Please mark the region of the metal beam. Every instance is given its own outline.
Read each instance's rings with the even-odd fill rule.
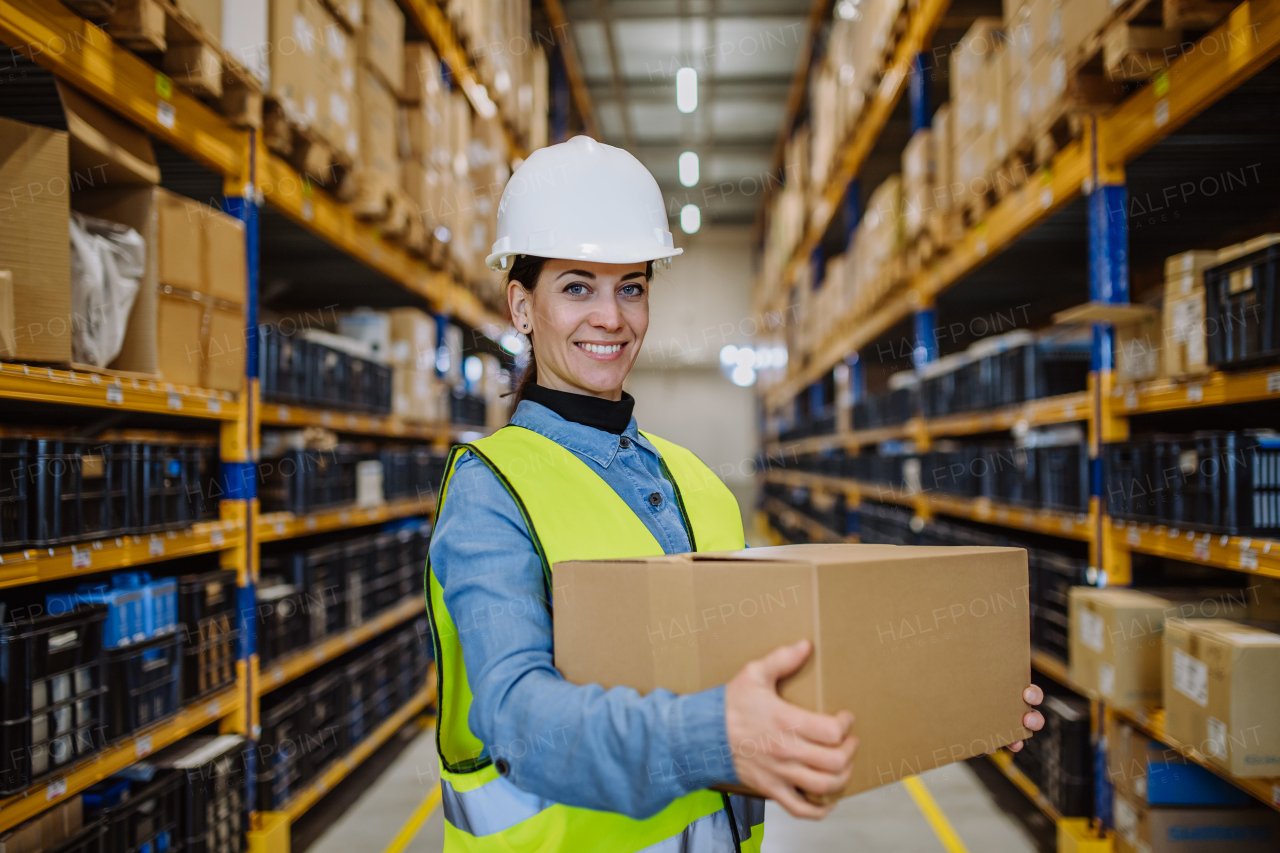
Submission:
[[[559,0],[543,0],[543,4],[564,59],[564,63],[573,96],[584,125],[584,133],[599,140],[600,134],[571,32],[569,22]]]
[[[810,12],[811,0],[735,0],[729,4],[721,4],[715,13],[715,17],[723,19],[795,17],[804,17]],[[613,0],[610,11],[614,20],[649,20],[680,17],[677,0]],[[594,9],[594,0],[569,0],[565,5],[565,9],[570,18],[578,22],[596,20],[602,18]],[[710,2],[690,3],[688,14],[706,18],[711,7]]]
[[[634,144],[634,137],[628,92],[624,82],[614,32],[614,23],[610,8],[609,0],[593,0],[593,6],[602,21],[607,50],[611,71],[611,88],[614,100],[618,105],[623,132],[624,147],[631,149]]]

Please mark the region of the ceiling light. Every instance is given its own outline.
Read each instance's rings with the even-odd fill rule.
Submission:
[[[699,182],[699,158],[696,152],[686,151],[679,156],[679,178],[682,185],[686,187],[693,187]]]
[[[687,234],[692,234],[698,231],[701,223],[700,210],[696,204],[687,204],[681,209],[680,221],[682,230]]]
[[[519,355],[524,349],[524,342],[515,332],[509,332],[502,336],[500,344],[504,350],[513,355]]]
[[[740,364],[731,372],[731,381],[736,385],[740,387],[746,387],[752,385],[756,379],[756,375],[754,370],[751,366]]]
[[[726,367],[731,367],[737,364],[737,359],[738,347],[732,344],[727,344],[720,350],[720,360],[722,365]]]
[[[678,109],[684,113],[692,113],[696,109],[698,100],[697,89],[697,71],[690,67],[685,67],[678,70],[676,76],[677,102]]]

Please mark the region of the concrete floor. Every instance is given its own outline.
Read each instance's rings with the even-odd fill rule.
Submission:
[[[907,790],[899,783],[842,801],[828,819],[818,823],[794,820],[772,802],[767,805],[764,853],[791,853],[797,851],[858,851],[862,853],[947,853]],[[366,787],[348,808],[306,849],[306,853],[384,853],[438,781],[433,731],[424,730],[403,744],[400,753],[375,780],[358,782]],[[1021,822],[1001,809],[993,795],[968,765],[957,763],[919,776],[969,852],[976,853],[1037,853],[1037,843]],[[439,853],[443,845],[443,817],[437,807],[401,853]],[[1016,797],[1012,799],[1014,809],[1020,805]]]

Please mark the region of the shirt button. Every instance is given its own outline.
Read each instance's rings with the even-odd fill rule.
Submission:
[[[511,770],[508,763],[504,758],[499,758],[494,762],[495,769],[503,776],[507,776]]]
[[[626,449],[630,447],[631,443],[630,439],[626,437],[622,437],[619,442],[622,449]]]
[[[651,505],[655,507],[660,506],[663,500],[662,495],[658,492],[655,491],[649,495],[648,500]]]

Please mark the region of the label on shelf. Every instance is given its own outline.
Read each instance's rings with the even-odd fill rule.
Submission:
[[[211,716],[217,716],[220,711],[220,704],[219,700],[215,699],[210,701],[207,707],[207,713]]]
[[[1141,534],[1137,528],[1131,526],[1128,530],[1126,536],[1126,542],[1131,547],[1138,547],[1141,543]]]
[[[1169,122],[1169,104],[1167,99],[1163,98],[1155,104],[1153,116],[1154,125],[1158,128],[1162,127]]]
[[[179,412],[183,407],[183,403],[181,395],[175,392],[168,392],[168,408]]]
[[[119,385],[109,385],[106,390],[106,399],[108,403],[119,404],[123,404],[124,400],[123,391]]]
[[[176,112],[172,104],[162,100],[157,103],[157,121],[161,126],[171,130],[175,127]]]
[[[207,402],[207,407],[209,411],[216,414],[221,412],[222,406],[221,402],[218,398],[210,397]]]
[[[225,542],[225,537],[223,531],[219,530],[213,530],[210,535],[210,543],[214,548],[223,546]]]
[[[1104,637],[1105,631],[1103,618],[1092,612],[1083,609],[1078,612],[1078,624],[1080,632],[1081,642],[1089,648],[1098,653],[1102,653],[1104,649]]]
[[[1242,568],[1252,570],[1257,570],[1259,566],[1257,552],[1250,550],[1243,550],[1240,556],[1240,563]]]
[[[1266,389],[1268,394],[1280,393],[1280,371],[1268,373],[1266,381]]]
[[[81,550],[72,547],[72,567],[75,569],[82,569],[89,568],[91,564],[91,552],[88,550]]]
[[[290,411],[288,407],[284,406],[279,406],[277,409],[277,418],[282,421],[288,422],[290,419]]]
[[[1187,386],[1186,393],[1187,401],[1197,403],[1203,401],[1203,386],[1198,383],[1194,383]]]
[[[1210,546],[1207,539],[1200,539],[1195,541],[1193,548],[1193,555],[1196,560],[1208,560],[1210,557]]]
[[[1173,686],[1175,690],[1191,699],[1203,707],[1207,707],[1207,665],[1179,649],[1173,649]]]
[[[135,742],[135,751],[136,757],[141,758],[151,753],[153,749],[151,735],[144,735],[137,738]]]
[[[51,801],[65,795],[68,791],[66,778],[61,778],[49,782],[46,786],[46,801]]]
[[[165,548],[163,539],[156,536],[151,536],[149,542],[149,556],[153,557],[162,556],[165,552]]]
[[[280,536],[284,536],[286,531],[286,526],[284,522],[279,521],[274,524],[274,531],[275,535]]]

